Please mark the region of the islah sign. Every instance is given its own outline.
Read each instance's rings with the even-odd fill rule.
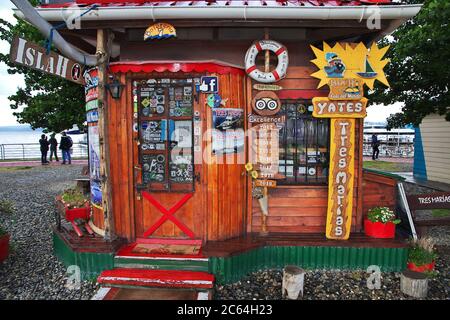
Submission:
[[[83,71],[84,67],[80,64],[72,60],[54,52],[51,52],[47,55],[46,49],[20,37],[15,37],[12,43],[10,51],[10,60],[11,62],[44,72],[51,75],[54,75],[79,84],[84,85]]]

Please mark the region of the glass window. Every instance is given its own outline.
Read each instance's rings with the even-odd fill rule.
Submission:
[[[193,79],[152,79],[140,81],[136,89],[137,95],[140,141],[140,162],[142,166],[142,183],[153,191],[177,191],[188,192],[193,191],[194,185],[193,140],[192,124],[193,108]]]
[[[312,104],[310,100],[283,100],[280,114],[286,116],[285,124],[280,131],[279,139],[280,143],[279,172],[286,178],[277,182],[280,184],[326,184],[327,180],[329,164],[329,119],[312,118]]]

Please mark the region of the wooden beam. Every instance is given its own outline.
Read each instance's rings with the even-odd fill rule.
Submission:
[[[100,150],[100,174],[102,181],[102,204],[104,216],[105,230],[105,240],[110,241],[114,240],[116,238],[114,230],[113,211],[111,191],[110,168],[110,161],[108,132],[109,114],[107,102],[106,84],[108,80],[107,67],[110,58],[110,54],[112,43],[112,34],[109,30],[99,29],[97,32],[97,51],[96,53],[99,59],[98,72],[98,109],[99,119],[98,123]]]

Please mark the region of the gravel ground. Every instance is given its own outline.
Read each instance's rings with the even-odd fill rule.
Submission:
[[[368,273],[361,271],[343,271],[307,270],[304,281],[304,300],[400,300],[415,299],[403,294],[400,290],[400,273],[382,273],[381,284],[381,288],[372,290],[367,288],[367,283]],[[254,273],[245,278],[241,281],[233,284],[222,286],[216,286],[215,299],[224,300],[244,299],[251,300],[277,300],[282,299],[282,293],[281,289],[282,279],[282,270],[267,270]],[[437,274],[429,283],[428,299],[450,300],[449,287],[450,283],[449,268],[450,256],[447,255],[440,258],[436,264]]]
[[[32,169],[13,171],[0,171],[0,200],[8,200],[14,203],[15,213],[8,215],[0,214],[0,223],[11,235],[11,252],[9,257],[0,267],[0,299],[86,299],[90,299],[96,289],[96,284],[92,282],[82,282],[80,290],[66,288],[67,278],[66,269],[53,254],[52,247],[52,235],[51,228],[54,224],[54,197],[64,189],[74,186],[73,179],[77,177],[81,171],[82,165],[38,167]]]
[[[52,237],[51,228],[54,223],[54,197],[63,190],[74,185],[73,179],[77,177],[81,171],[82,166],[65,166],[40,167],[17,171],[0,171],[0,200],[8,200],[14,203],[16,211],[10,215],[0,215],[0,223],[12,236],[12,251],[9,258],[0,266],[0,299],[90,299],[98,287],[94,282],[83,281],[79,290],[66,288],[67,278],[66,269],[52,253]],[[369,290],[366,285],[368,274],[361,271],[336,271],[308,270],[305,279],[305,288],[304,299],[310,300],[315,299],[411,299],[399,291],[399,273],[382,273],[381,290]],[[239,282],[224,286],[216,286],[215,299],[281,299],[282,270],[268,270],[254,273]],[[450,299],[449,289],[450,285],[449,269],[450,255],[442,253],[436,265],[437,274],[430,282],[429,299]],[[443,237],[443,232],[434,231]],[[448,239],[448,228],[444,237]]]

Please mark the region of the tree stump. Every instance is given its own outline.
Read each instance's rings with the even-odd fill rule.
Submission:
[[[405,270],[401,275],[400,282],[400,288],[402,292],[410,296],[417,298],[424,298],[427,296],[428,288],[428,278],[425,274],[409,270]]]
[[[284,268],[283,272],[282,289],[282,297],[285,298],[287,294],[288,299],[296,300],[299,296],[303,297],[304,277],[305,273],[304,270],[296,266],[289,265]]]

